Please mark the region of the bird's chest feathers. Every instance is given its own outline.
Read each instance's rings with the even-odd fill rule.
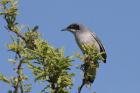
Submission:
[[[92,39],[93,41],[93,38],[91,34],[86,32],[80,32],[75,34],[75,38],[77,42],[78,43],[83,44],[81,43],[88,44],[92,44],[93,43]]]

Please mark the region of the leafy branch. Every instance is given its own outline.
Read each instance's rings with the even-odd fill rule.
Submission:
[[[23,74],[23,69],[24,71],[23,65],[25,65],[29,68],[28,69],[32,70],[33,74],[35,77],[35,81],[47,82],[47,83],[46,87],[41,91],[45,93],[49,91],[52,93],[68,93],[69,90],[73,84],[72,83],[72,76],[75,74],[67,72],[70,70],[71,62],[72,62],[71,57],[66,56],[65,58],[63,49],[59,48],[53,48],[50,44],[49,46],[48,42],[42,39],[41,39],[40,35],[37,30],[38,30],[38,26],[32,27],[34,28],[25,27],[24,29],[28,30],[27,31],[23,33],[21,27],[21,26],[16,20],[17,14],[17,0],[2,0],[0,3],[1,7],[1,11],[0,14],[5,20],[7,24],[6,29],[11,32],[15,33],[16,36],[13,35],[11,36],[13,41],[10,45],[9,43],[8,46],[9,50],[15,53],[15,59],[12,59],[10,60],[15,62],[13,63],[18,65],[15,68],[17,75],[9,80],[1,74],[0,76],[0,80],[5,81],[3,82],[10,83],[12,87],[13,85],[14,90],[13,93],[26,93],[31,91],[31,84],[24,84],[24,80],[28,80],[28,76]],[[10,90],[11,92],[13,91],[11,90]]]
[[[97,48],[93,45],[84,45],[83,43],[82,47],[84,51],[84,55],[83,56],[79,55],[76,56],[81,59],[84,63],[82,64],[80,69],[83,71],[84,75],[83,74],[83,79],[82,83],[79,87],[78,89],[78,93],[81,93],[81,91],[84,85],[91,85],[94,81],[96,77],[97,68],[99,68],[99,60],[104,60],[104,57],[103,59],[102,54],[104,54],[104,52],[99,53]]]
[[[15,89],[13,90],[9,90],[8,93],[27,93],[31,92],[31,88],[32,84],[24,83],[29,80],[31,79],[27,76],[29,75],[24,74],[24,70],[31,70],[34,77],[34,81],[37,82],[41,82],[45,83],[45,87],[40,91],[43,93],[69,93],[73,85],[72,78],[74,75],[74,73],[70,73],[70,68],[72,65],[72,61],[73,61],[71,56],[64,56],[64,50],[61,48],[55,48],[52,46],[46,41],[42,39],[40,34],[38,31],[39,26],[35,26],[32,28],[25,26],[21,25],[16,19],[18,15],[18,7],[17,9],[18,0],[2,0],[0,3],[0,14],[6,22],[6,26],[5,27],[8,31],[13,33],[11,36],[12,43],[7,45],[9,51],[11,51],[16,54],[14,58],[9,60],[10,61],[14,64],[13,68],[17,76],[13,76],[10,78],[5,77],[1,72],[0,75],[0,81],[3,81]],[[78,93],[81,93],[81,91],[84,85],[92,84],[94,80],[96,75],[96,70],[99,66],[99,60],[103,60],[104,59],[100,56],[104,53],[98,53],[96,48],[92,48],[95,46],[87,46],[83,45],[84,50],[85,48],[85,53],[83,56],[79,55],[76,56],[85,62],[81,66],[81,70],[82,70],[84,74],[82,83],[78,90]],[[25,32],[21,31],[24,30]]]

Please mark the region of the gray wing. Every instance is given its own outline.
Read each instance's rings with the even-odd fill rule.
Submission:
[[[103,62],[106,63],[106,61],[107,55],[104,47],[100,40],[96,35],[95,33],[91,32],[90,32],[98,44],[99,44],[100,48],[100,52],[104,52],[102,55],[103,59],[104,58]]]

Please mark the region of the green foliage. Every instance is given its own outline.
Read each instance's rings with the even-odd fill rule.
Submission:
[[[8,29],[12,30],[16,32],[18,31],[17,27],[14,25],[18,24],[15,22],[17,14],[17,1],[15,0],[2,0],[0,3],[1,5],[2,3],[1,8],[2,13],[1,11],[0,15],[3,15],[5,19],[8,24],[7,25]]]
[[[15,57],[11,59],[8,60],[13,63],[13,68],[16,74],[15,76],[11,76],[9,79],[6,77],[1,73],[0,74],[0,81],[3,81],[15,89],[13,90],[9,90],[8,93],[27,93],[31,92],[32,86],[32,84],[26,83],[24,83],[30,80],[29,76],[24,74],[24,70],[31,70],[34,77],[34,81],[37,82],[42,82],[46,84],[44,88],[44,89],[41,90],[41,92],[46,93],[46,92],[53,93],[69,93],[71,88],[73,85],[72,78],[74,75],[74,73],[70,73],[70,68],[72,65],[72,57],[70,56],[65,57],[64,54],[64,50],[61,48],[55,48],[51,46],[48,42],[42,39],[40,34],[38,31],[38,26],[36,26],[32,28],[28,27],[29,26],[23,27],[17,22],[16,19],[18,13],[17,9],[18,10],[17,6],[18,0],[2,0],[0,3],[0,16],[2,16],[6,22],[7,24],[6,26],[7,30],[13,33],[15,33],[11,35],[11,43],[7,45],[9,51],[11,51],[15,53]],[[81,90],[84,85],[85,84],[89,84],[89,79],[95,78],[96,72],[96,68],[98,68],[99,64],[98,60],[103,60],[102,56],[101,58],[102,52],[100,55],[97,50],[94,46],[88,46],[83,45],[82,47],[85,52],[84,56],[79,55],[75,55],[79,58],[85,63],[81,65],[81,68],[84,74],[84,78],[81,86],[78,93],[80,93]],[[25,32],[22,32],[23,28]]]
[[[1,72],[0,74],[0,80],[8,84],[10,84],[10,80],[8,78],[7,80],[7,76],[6,78]]]
[[[40,39],[35,39],[34,44],[37,47],[34,50],[30,49],[26,49],[26,54],[28,55],[24,56],[33,62],[29,62],[29,67],[33,72],[36,78],[35,81],[46,81],[50,83],[50,87],[47,88],[53,88],[57,89],[57,91],[61,90],[66,91],[65,89],[72,86],[72,82],[71,77],[74,75],[69,73],[68,74],[68,70],[70,70],[71,63],[72,59],[71,61],[70,57],[64,57],[64,54],[63,49],[56,49],[51,46],[46,42]],[[53,85],[54,83],[54,87]]]
[[[9,84],[14,88],[14,91],[10,90],[7,92],[12,93],[27,93],[31,91],[31,84],[26,84],[25,81],[28,81],[30,78],[26,75],[23,72],[24,69],[28,69],[32,70],[36,82],[42,82],[46,84],[47,81],[47,84],[43,90],[41,91],[46,93],[48,91],[52,93],[69,93],[69,90],[72,86],[72,79],[73,73],[69,73],[70,67],[73,65],[71,64],[72,60],[71,57],[65,57],[64,54],[64,50],[61,48],[55,48],[50,45],[47,41],[43,40],[37,30],[38,30],[38,26],[32,27],[34,28],[24,27],[27,31],[23,33],[24,32],[21,32],[23,28],[21,28],[20,24],[16,21],[17,11],[17,0],[3,0],[0,2],[1,8],[0,12],[1,11],[0,15],[4,18],[7,24],[7,29],[16,34],[11,36],[12,42],[12,43],[7,45],[8,49],[13,52],[15,53],[15,58],[11,59],[8,60],[13,63],[15,67],[13,67],[13,68],[17,75],[16,76],[12,76],[9,80],[1,74],[0,75],[0,80]],[[23,65],[25,65],[24,67],[23,69]]]
[[[94,81],[96,77],[96,72],[98,67],[99,69],[99,60],[102,60],[103,59],[101,55],[102,55],[102,53],[100,54],[97,48],[93,45],[84,45],[84,44],[81,46],[84,51],[84,55],[82,56],[78,55],[77,57],[84,61],[84,64],[81,65],[81,70],[82,70],[84,74],[82,83],[80,87],[78,89],[78,93],[80,93],[82,89],[85,84],[87,85],[91,85]]]

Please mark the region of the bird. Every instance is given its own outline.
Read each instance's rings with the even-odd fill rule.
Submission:
[[[96,55],[100,53],[101,53],[101,58],[102,56],[101,60],[105,63],[106,63],[107,55],[104,47],[101,41],[94,32],[92,32],[89,28],[84,25],[80,23],[73,23],[69,25],[65,28],[60,31],[66,31],[70,32],[74,35],[75,39],[76,42],[84,55],[87,55],[87,58],[85,60],[88,64],[89,65],[85,64],[83,66],[84,71],[84,75],[83,84],[82,83],[81,88],[86,84],[93,83],[95,79],[96,73],[96,68],[95,66],[97,62],[97,65],[99,64],[98,62],[99,59],[96,60],[98,61],[94,60],[91,57]],[[93,51],[95,52],[92,53],[92,51]],[[91,53],[92,54],[88,53],[91,52]],[[97,61],[95,62],[93,61]],[[89,50],[89,52],[88,51]]]

